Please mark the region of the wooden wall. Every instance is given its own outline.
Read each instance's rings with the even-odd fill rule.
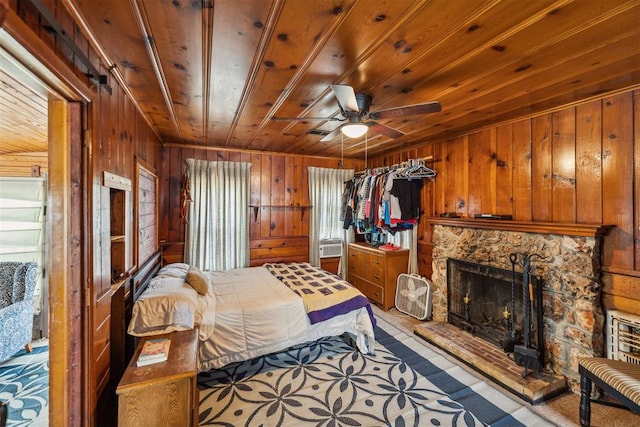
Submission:
[[[182,260],[184,246],[185,224],[180,215],[180,200],[181,178],[185,170],[185,162],[187,158],[204,159],[212,161],[239,161],[251,163],[250,204],[250,265],[260,265],[265,262],[282,261],[308,261],[308,244],[310,209],[307,168],[311,166],[333,168],[339,168],[340,159],[244,151],[210,150],[176,146],[165,146],[163,150],[162,168],[159,174],[160,182],[159,196],[160,226],[159,234],[165,262],[177,262]],[[345,167],[358,171],[362,169],[363,161],[345,159]]]
[[[91,113],[90,130],[92,144],[90,157],[92,176],[93,194],[94,230],[107,230],[106,222],[109,218],[103,218],[107,204],[100,200],[103,190],[103,175],[105,171],[129,179],[133,183],[137,182],[137,161],[144,162],[152,172],[156,172],[160,162],[160,142],[123,91],[116,85],[111,95],[101,90],[94,104],[90,106]],[[111,271],[97,259],[94,268],[95,290],[98,295],[109,291],[111,286]],[[131,248],[138,241],[134,239],[138,231],[134,227],[134,194],[130,194],[128,219],[133,229],[129,244]],[[94,239],[96,252],[103,252],[102,245],[108,243],[101,237]],[[128,264],[137,268],[137,259],[130,259]],[[138,191],[134,188],[133,193]]]
[[[42,176],[48,172],[48,152],[31,152],[29,153],[5,154],[0,156],[0,176],[13,177],[37,177]]]
[[[124,322],[123,307],[113,307],[116,292],[111,281],[110,244],[109,189],[105,189],[103,176],[106,171],[135,182],[136,164],[139,159],[154,170],[160,165],[160,141],[126,93],[110,75],[109,64],[104,64],[77,27],[61,0],[46,0],[41,2],[55,17],[66,34],[100,73],[106,76],[112,92],[100,88],[86,74],[86,68],[66,43],[52,31],[30,1],[10,0],[5,26],[10,23],[12,30],[29,43],[29,51],[67,85],[63,96],[74,102],[69,114],[60,107],[61,120],[48,118],[54,126],[69,126],[73,170],[81,170],[82,178],[73,176],[74,187],[67,190],[78,193],[77,211],[71,213],[81,226],[77,235],[67,235],[69,247],[83,248],[73,253],[80,260],[73,268],[73,284],[63,284],[70,289],[82,289],[65,295],[59,307],[52,310],[51,378],[63,378],[65,384],[55,383],[56,390],[66,390],[67,396],[51,395],[51,425],[99,425],[98,419],[108,425],[116,412],[114,387],[122,374],[113,368],[113,360],[124,358],[124,354],[114,354],[113,348],[122,348],[121,342],[114,346],[113,337]],[[137,233],[132,194],[129,198],[126,215],[131,227],[127,240],[128,247],[133,247]],[[65,160],[51,156],[47,164],[45,156],[41,167],[63,169]],[[73,324],[61,323],[57,311],[72,309]],[[63,359],[73,361],[73,370],[56,361]],[[129,265],[132,273],[137,267],[137,262],[130,254]],[[72,354],[61,355],[55,352],[72,347]],[[57,293],[56,283],[50,281],[51,294]],[[61,266],[51,265],[51,277]]]
[[[437,216],[444,212],[455,212],[466,218],[483,213],[512,215],[514,220],[545,222],[615,225],[604,238],[602,247],[603,299],[605,307],[640,314],[640,177],[640,90],[630,90],[531,117],[476,131],[464,136],[386,155],[372,160],[374,166],[393,164],[408,158],[434,156],[431,165],[439,173],[434,181],[426,185],[422,195],[424,216]],[[430,275],[431,250],[430,231],[422,220],[419,263],[423,274]]]
[[[118,85],[114,83],[112,94],[102,90],[97,93],[94,102],[89,106],[88,133],[91,139],[91,146],[88,161],[90,165],[91,201],[91,228],[96,231],[90,236],[93,247],[92,280],[92,299],[94,307],[92,315],[91,330],[94,336],[92,357],[95,361],[93,388],[105,396],[104,411],[113,403],[108,399],[114,399],[113,390],[123,372],[113,364],[113,360],[124,359],[124,354],[115,356],[123,347],[117,332],[122,329],[125,319],[112,317],[111,312],[123,313],[118,301],[114,302],[114,293],[121,297],[112,280],[113,267],[111,253],[112,249],[110,227],[111,216],[110,205],[110,189],[104,185],[104,173],[108,172],[128,179],[133,183],[137,183],[137,160],[143,161],[153,171],[160,162],[160,143],[130,100]],[[138,229],[135,201],[139,189],[133,187],[126,195],[125,219],[126,239],[125,248],[126,258],[123,263],[126,276],[133,274],[139,267],[134,248],[137,243]],[[153,253],[157,247],[147,251]],[[140,265],[146,260],[141,258]]]
[[[91,193],[89,205],[92,253],[91,296],[92,308],[89,327],[93,334],[90,358],[93,362],[90,389],[94,391],[91,417],[92,423],[114,412],[115,388],[128,361],[124,352],[124,334],[126,329],[125,304],[127,293],[124,289],[115,287],[112,278],[110,219],[110,189],[104,186],[104,173],[108,172],[129,179],[134,185],[126,196],[125,219],[126,223],[125,264],[126,276],[133,274],[146,259],[138,260],[136,248],[139,234],[137,207],[138,193],[137,162],[143,162],[151,172],[156,172],[160,163],[160,142],[125,92],[112,80],[112,94],[101,89],[87,109],[86,136],[90,138],[87,159],[89,174],[88,181]],[[109,74],[95,57],[89,56],[103,72]],[[147,248],[146,254],[153,253],[158,249],[157,244],[155,248]]]

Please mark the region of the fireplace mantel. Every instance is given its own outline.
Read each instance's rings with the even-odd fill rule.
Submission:
[[[441,225],[455,227],[482,229],[498,230],[544,234],[552,234],[572,236],[593,237],[598,237],[606,233],[611,225],[595,224],[558,223],[503,220],[480,219],[460,218],[429,217],[426,222],[435,225]]]

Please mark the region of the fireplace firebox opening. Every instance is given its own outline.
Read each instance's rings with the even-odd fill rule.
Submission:
[[[447,258],[447,300],[448,306],[447,321],[455,326],[489,342],[508,353],[514,352],[514,346],[522,351],[525,341],[525,322],[529,324],[529,341],[526,347],[539,354],[544,364],[544,358],[540,347],[542,320],[536,315],[541,299],[542,279],[534,275],[528,275],[531,286],[528,319],[525,310],[525,300],[523,292],[523,272],[502,269],[482,264],[469,262],[452,258]]]

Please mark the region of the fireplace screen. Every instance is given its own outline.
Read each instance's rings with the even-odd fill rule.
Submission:
[[[525,318],[523,299],[523,272],[516,272],[450,258],[447,260],[448,322],[490,342],[508,352],[513,351],[513,344],[522,344]],[[537,298],[532,298],[529,320],[531,343],[532,347],[538,347],[538,325],[536,320]],[[539,277],[531,276],[533,287],[541,285]]]

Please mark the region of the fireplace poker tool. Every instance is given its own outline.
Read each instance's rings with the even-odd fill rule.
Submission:
[[[515,312],[516,298],[515,294],[516,284],[516,278],[515,267],[519,254],[513,253],[509,255],[512,266],[511,296],[511,313],[510,317],[505,319],[506,323],[505,334],[503,342],[503,352],[510,353],[514,351],[514,347],[517,339],[515,328]]]
[[[534,348],[531,343],[531,336],[532,310],[533,296],[531,278],[531,256],[526,253],[523,257],[523,307],[524,311],[523,328],[523,345],[514,345],[514,359],[517,365],[524,367],[522,377],[526,377],[530,371],[541,372],[543,364],[539,349],[543,345],[541,337],[542,325],[537,324],[538,336],[538,349]],[[537,300],[537,320],[540,321],[541,307],[541,300]],[[541,293],[537,291],[536,297]]]

